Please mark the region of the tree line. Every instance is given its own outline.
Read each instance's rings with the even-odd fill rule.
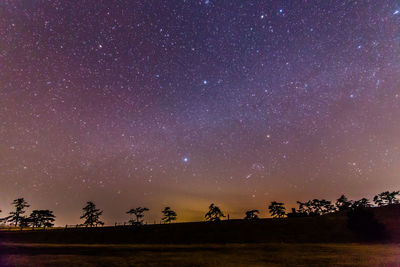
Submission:
[[[11,211],[7,217],[0,219],[1,222],[9,223],[11,225],[18,226],[22,228],[27,227],[37,228],[41,227],[45,228],[54,226],[55,216],[51,210],[33,210],[29,216],[25,216],[25,209],[31,206],[22,198],[18,198],[13,201],[12,204],[16,210]]]
[[[348,199],[345,195],[341,195],[334,204],[330,200],[320,199],[313,199],[306,202],[297,201],[298,208],[292,208],[291,212],[287,212],[283,202],[272,201],[268,206],[268,211],[273,218],[296,217],[319,216],[335,212],[349,211],[376,206],[383,206],[393,204],[399,204],[400,191],[392,191],[394,192],[385,191],[373,197],[373,205],[366,197],[356,201]],[[10,212],[8,216],[0,219],[0,222],[7,223],[16,227],[25,228],[23,227],[41,228],[45,229],[54,226],[54,222],[56,217],[52,210],[33,210],[29,216],[25,216],[26,210],[30,205],[26,202],[24,198],[19,198],[10,203],[14,206],[14,210]],[[79,218],[84,220],[81,226],[92,227],[103,226],[105,222],[101,221],[102,210],[98,209],[92,201],[88,201],[82,209],[83,213]],[[131,216],[130,220],[128,221],[130,225],[142,225],[145,212],[150,210],[145,207],[138,207],[127,210],[126,214]],[[217,222],[226,216],[219,207],[212,203],[204,217],[206,221]],[[161,219],[163,223],[171,223],[177,219],[177,213],[168,206],[161,211],[162,215]],[[260,210],[253,209],[245,212],[244,220],[255,220],[259,219]]]

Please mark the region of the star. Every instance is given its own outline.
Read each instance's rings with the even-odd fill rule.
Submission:
[[[310,198],[317,196],[326,197],[348,193],[350,197],[375,194],[379,182],[394,190],[399,187],[400,140],[395,134],[400,132],[399,43],[398,22],[400,11],[397,1],[362,1],[344,6],[341,0],[322,4],[317,1],[220,1],[206,0],[162,1],[161,7],[154,1],[124,1],[102,1],[101,5],[89,0],[85,5],[71,5],[66,1],[2,1],[0,23],[6,28],[0,32],[1,47],[0,104],[0,194],[4,203],[11,203],[12,197],[25,196],[33,205],[47,202],[57,215],[57,224],[75,222],[82,200],[74,195],[88,196],[94,201],[100,200],[109,224],[124,212],[119,201],[131,196],[133,203],[154,203],[149,212],[149,220],[158,220],[160,216],[156,205],[176,202],[176,210],[182,210],[182,220],[189,220],[188,208],[203,213],[203,199],[213,199],[215,182],[225,189],[218,193],[222,208],[232,208],[232,214],[239,214],[241,208],[249,207],[254,203],[246,200],[235,208],[235,195],[252,196],[261,187],[281,194],[264,195],[290,204],[305,196],[292,191],[287,184],[306,189]],[[146,193],[145,200],[124,191],[116,194],[124,186]],[[71,205],[55,207],[54,201],[69,201]],[[304,183],[308,178],[319,179],[318,183]],[[187,200],[195,206],[179,204]],[[34,183],[38,192],[31,195]],[[262,209],[261,199],[255,208]],[[182,190],[188,190],[182,194],[173,194]],[[363,188],[356,186],[363,181]]]

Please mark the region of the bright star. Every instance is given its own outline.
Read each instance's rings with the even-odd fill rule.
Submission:
[[[209,82],[206,80],[204,80],[203,83],[205,85]]]
[[[190,160],[186,157],[184,157],[183,160],[185,163],[189,161]]]

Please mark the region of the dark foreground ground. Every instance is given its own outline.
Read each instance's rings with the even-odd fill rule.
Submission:
[[[281,244],[269,243],[271,244],[239,244],[173,245],[157,244],[147,245],[90,245],[32,244],[3,244],[1,248],[0,265],[5,266],[135,266],[400,266],[400,246],[391,244]]]

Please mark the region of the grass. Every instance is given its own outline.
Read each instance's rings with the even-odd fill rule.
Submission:
[[[17,243],[33,243],[98,244],[159,244],[163,243],[180,244],[234,243],[277,243],[282,242],[289,243],[343,243],[358,242],[353,233],[347,229],[345,216],[321,216],[317,217],[278,219],[262,219],[253,222],[241,220],[222,221],[218,223],[202,222],[168,224],[156,225],[145,225],[138,227],[127,226],[123,227],[74,228],[60,229],[13,231],[0,231],[0,240]]]
[[[224,245],[218,244],[192,245],[108,245],[60,244],[3,244],[2,254],[0,266],[128,266],[400,266],[400,245],[390,244],[357,244],[353,243],[341,244],[272,244],[228,244]]]
[[[64,228],[43,230],[10,231],[5,228],[0,234],[0,266],[173,266],[386,266],[400,266],[400,215],[400,204],[371,209],[378,220],[385,224],[387,232],[386,244],[360,244],[357,236],[348,229],[346,213],[339,213],[316,217],[273,219],[263,219],[252,222],[237,220],[224,221],[217,223],[199,222],[164,225],[146,225],[139,227]]]

